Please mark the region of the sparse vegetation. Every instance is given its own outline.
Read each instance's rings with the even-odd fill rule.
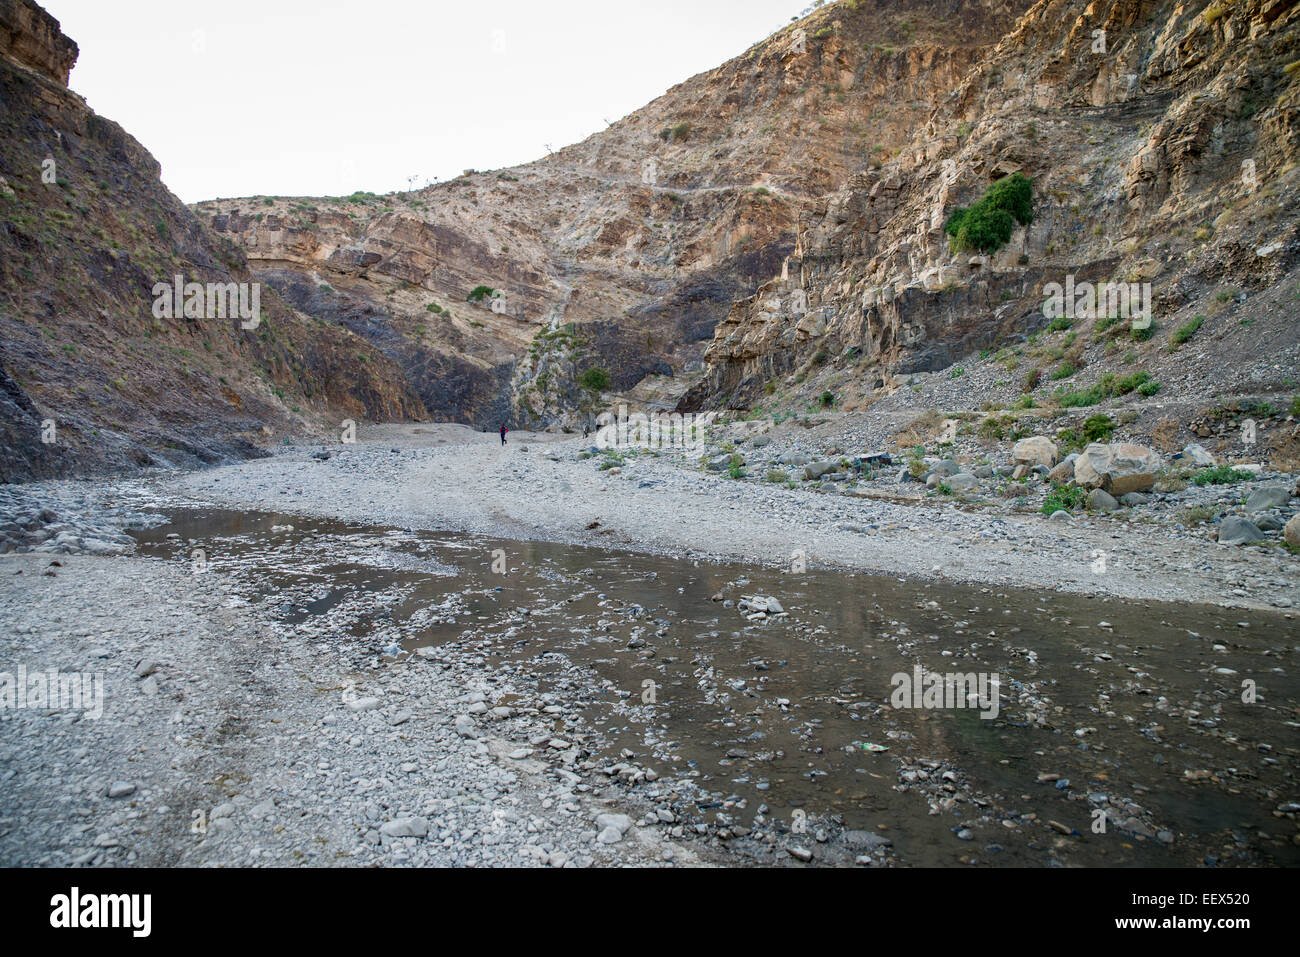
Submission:
[[[671,141],[681,141],[686,139],[693,128],[689,122],[683,122],[672,126],[666,127],[659,132],[660,139],[666,142]]]
[[[1059,391],[1053,396],[1058,405],[1063,408],[1084,407],[1094,405],[1109,397],[1119,397],[1136,390],[1145,396],[1153,395],[1160,387],[1159,383],[1153,382],[1149,373],[1139,371],[1122,377],[1110,372],[1103,376],[1099,382],[1087,389],[1071,392]]]
[[[1084,436],[1088,442],[1107,442],[1116,427],[1117,423],[1104,413],[1097,413],[1087,418],[1084,423]]]
[[[1178,516],[1178,521],[1185,526],[1189,527],[1210,522],[1214,519],[1217,513],[1216,508],[1209,506],[1194,506],[1182,510]]]
[[[1235,469],[1225,464],[1202,469],[1192,476],[1192,482],[1199,486],[1229,484],[1250,480],[1254,478],[1253,472]]]
[[[1054,485],[1053,489],[1048,494],[1040,510],[1044,514],[1051,514],[1059,510],[1072,511],[1082,507],[1087,495],[1083,488],[1073,485]]]

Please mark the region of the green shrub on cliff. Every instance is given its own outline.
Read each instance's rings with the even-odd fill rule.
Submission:
[[[599,392],[608,389],[610,385],[610,379],[608,373],[600,367],[590,367],[581,374],[579,381],[584,388],[594,392]]]
[[[994,252],[1009,241],[1017,223],[1026,226],[1033,222],[1032,180],[1022,174],[1016,173],[992,183],[981,199],[970,208],[956,208],[943,228],[950,237],[950,246],[953,252],[972,250]]]

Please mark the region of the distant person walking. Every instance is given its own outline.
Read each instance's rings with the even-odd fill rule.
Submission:
[[[505,424],[501,424],[499,432],[500,432],[501,444],[504,446],[507,442],[506,438],[508,430]]]

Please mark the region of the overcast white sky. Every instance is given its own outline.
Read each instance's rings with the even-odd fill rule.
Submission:
[[[121,124],[161,161],[163,181],[186,202],[257,194],[324,195],[409,188],[408,177],[449,179],[466,168],[491,169],[523,163],[591,134],[652,100],[691,75],[717,66],[788,22],[812,0],[471,0],[461,3],[406,0],[39,0],[81,49],[69,85],[98,113]]]

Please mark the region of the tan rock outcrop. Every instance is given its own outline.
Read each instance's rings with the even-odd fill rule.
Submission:
[[[0,54],[5,55],[67,87],[71,70],[78,56],[78,45],[63,34],[58,21],[32,0],[0,0]]]

